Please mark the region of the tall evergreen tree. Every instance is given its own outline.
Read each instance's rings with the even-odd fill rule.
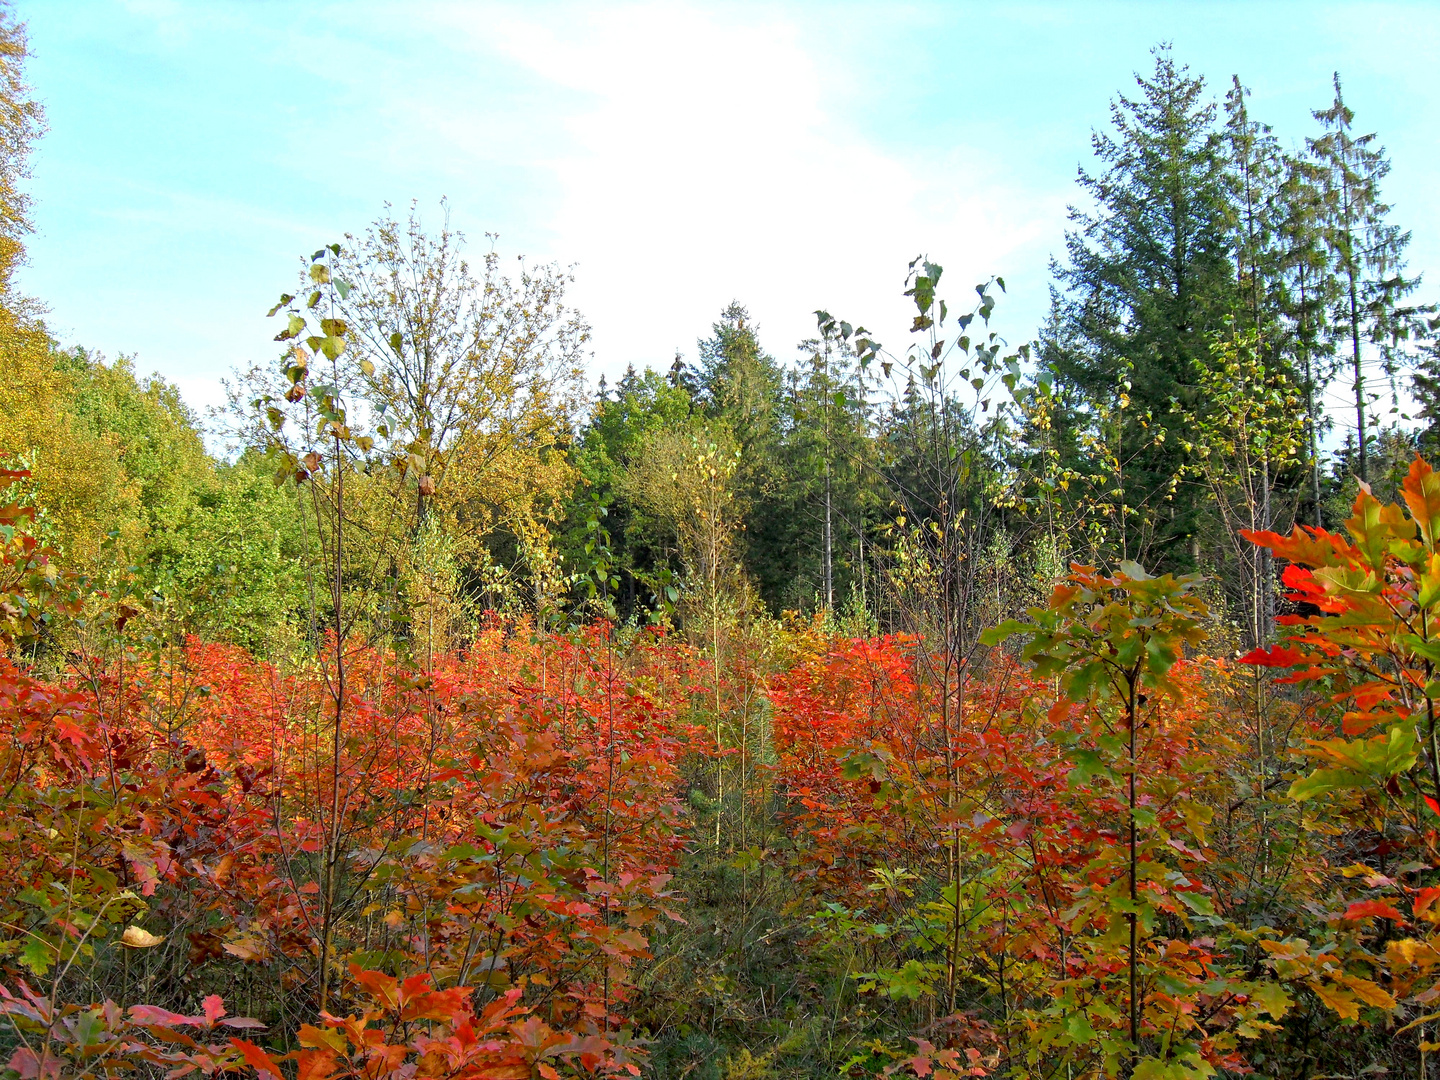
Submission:
[[[1294,379],[1296,338],[1287,319],[1290,302],[1286,271],[1287,251],[1283,226],[1288,216],[1286,202],[1291,171],[1269,126],[1251,117],[1248,106],[1249,92],[1235,75],[1225,101],[1225,138],[1237,291],[1233,322],[1224,340],[1212,344],[1212,356],[1223,359],[1224,370],[1206,381],[1207,415],[1200,419],[1207,446],[1216,446],[1215,434],[1225,432],[1219,442],[1230,448],[1244,443],[1241,453],[1219,455],[1227,463],[1243,462],[1243,478],[1231,473],[1217,484],[1218,460],[1211,457],[1195,471],[1207,478],[1229,532],[1240,522],[1249,530],[1288,527],[1296,500],[1298,454],[1294,440],[1244,434],[1245,421],[1235,422],[1236,411],[1253,413],[1256,420],[1268,413],[1272,427],[1278,414],[1273,399],[1289,402]],[[1255,642],[1267,641],[1274,615],[1275,578],[1272,554],[1263,548],[1250,556],[1253,545],[1232,533],[1222,548],[1243,552],[1242,563],[1254,558],[1254,572],[1245,574],[1244,609]],[[1228,504],[1232,494],[1249,503],[1238,515]]]
[[[1197,532],[1201,492],[1177,487],[1184,454],[1181,445],[1197,405],[1198,374],[1208,363],[1210,343],[1236,302],[1224,150],[1213,102],[1206,100],[1204,81],[1175,62],[1167,45],[1156,49],[1153,75],[1136,77],[1138,96],[1117,98],[1110,109],[1114,132],[1095,132],[1093,143],[1100,172],[1080,171],[1079,183],[1096,208],[1072,208],[1066,264],[1053,266],[1061,288],[1060,305],[1068,336],[1079,346],[1058,357],[1059,378],[1074,384],[1098,407],[1119,415],[1117,461],[1123,525],[1119,555],[1175,565],[1187,562],[1182,543]]]
[[[1282,192],[1287,175],[1283,153],[1269,126],[1251,117],[1247,101],[1249,92],[1235,75],[1225,101],[1225,146],[1227,153],[1226,179],[1231,199],[1232,239],[1237,287],[1236,321],[1240,330],[1254,329],[1265,362],[1283,364],[1282,295],[1278,290],[1284,253],[1278,226],[1283,211]]]
[[[675,429],[686,423],[693,406],[688,391],[650,368],[639,374],[631,365],[611,393],[601,392],[572,449],[572,457],[582,480],[572,495],[567,534],[560,544],[566,561],[575,565],[590,537],[583,525],[597,504],[606,508],[606,521],[615,568],[621,582],[616,606],[622,619],[632,617],[646,598],[646,583],[677,569],[675,537],[672,532],[632,498],[624,477],[644,452],[649,438],[659,431]]]
[[[1342,287],[1331,316],[1331,325],[1348,347],[1355,407],[1357,472],[1362,483],[1370,481],[1370,408],[1373,398],[1366,385],[1366,367],[1378,365],[1393,377],[1395,373],[1395,346],[1406,331],[1409,313],[1399,305],[1418,286],[1418,279],[1405,278],[1405,252],[1411,236],[1388,221],[1391,207],[1382,201],[1380,187],[1391,167],[1374,133],[1358,136],[1353,133],[1354,112],[1344,102],[1339,72],[1334,75],[1334,100],[1329,108],[1313,112],[1323,128],[1322,136],[1306,141],[1316,166],[1322,198],[1322,233]]]
[[[833,334],[800,343],[802,359],[787,375],[784,434],[784,485],[792,501],[797,584],[813,582],[813,594],[822,606],[833,609],[853,589],[864,597],[866,590],[864,558],[867,524],[872,521],[878,498],[869,425],[870,411],[859,367],[847,340]]]
[[[779,490],[783,378],[781,367],[761,346],[757,328],[744,305],[736,301],[728,305],[712,328],[712,337],[699,342],[696,400],[708,418],[719,421],[734,435],[740,454],[734,485],[739,502],[750,510],[743,546],[745,568],[758,587],[761,595],[773,608],[778,605],[791,576],[783,553],[787,547],[784,499]]]
[[[1319,436],[1330,424],[1321,404],[1323,393],[1334,375],[1335,349],[1329,330],[1329,315],[1339,288],[1323,233],[1323,195],[1318,183],[1319,171],[1308,158],[1287,157],[1285,177],[1279,193],[1280,210],[1276,225],[1281,252],[1280,274],[1275,286],[1279,291],[1288,351],[1302,393],[1305,411],[1305,455],[1308,465],[1310,523],[1321,528],[1324,498]]]

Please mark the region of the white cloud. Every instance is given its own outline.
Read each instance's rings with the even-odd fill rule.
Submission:
[[[400,207],[416,196],[428,222],[442,193],[478,247],[489,230],[500,233],[500,252],[576,265],[574,300],[594,325],[595,373],[617,374],[628,362],[666,367],[677,348],[693,359],[696,343],[731,298],[749,304],[768,348],[783,360],[814,330],[814,308],[868,324],[888,345],[905,345],[904,265],[922,251],[945,265],[957,300],[984,274],[1005,273],[1015,296],[1001,304],[1001,325],[1026,336],[1043,308],[1045,255],[1057,244],[1065,195],[1050,178],[1025,180],[1010,138],[983,152],[946,129],[918,140],[914,128],[864,131],[856,115],[931,108],[894,90],[895,43],[882,64],[855,55],[875,13],[821,39],[828,15],[760,6],[435,4],[402,8],[379,3],[313,5],[282,24],[251,3],[193,7],[166,0],[93,1],[79,20],[39,7],[31,18],[54,129],[41,148],[36,191],[41,232],[33,240],[29,287],[52,304],[54,329],[68,340],[139,355],[140,366],[180,381],[196,406],[218,403],[223,374],[273,356],[272,329],[261,316],[291,274],[296,256],[343,231],[361,232],[387,199]],[[224,52],[208,54],[196,44],[224,40]]]
[[[578,264],[575,297],[594,324],[597,368],[612,373],[631,360],[665,366],[677,347],[693,358],[695,341],[731,298],[744,301],[761,324],[766,345],[781,358],[814,329],[813,309],[820,306],[859,320],[903,345],[901,282],[907,261],[922,250],[949,267],[963,297],[974,278],[1011,269],[1025,246],[1057,236],[1064,205],[1058,198],[1038,199],[1014,186],[981,153],[947,146],[906,159],[871,144],[827,110],[826,85],[833,79],[790,20],[758,10],[735,16],[669,4],[589,12],[565,27],[559,19],[447,12],[456,25],[569,94],[563,124],[569,143],[538,164],[553,171],[559,198],[549,213],[554,257]],[[1030,252],[1022,260],[1044,267]]]

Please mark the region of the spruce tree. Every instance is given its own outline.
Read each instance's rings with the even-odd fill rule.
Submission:
[[[1321,404],[1323,392],[1335,375],[1335,347],[1329,328],[1329,314],[1340,292],[1324,236],[1324,199],[1319,184],[1319,169],[1306,157],[1287,157],[1285,179],[1278,194],[1280,209],[1276,225],[1281,252],[1279,275],[1273,287],[1278,291],[1287,351],[1302,393],[1305,411],[1305,456],[1308,463],[1309,522],[1317,528],[1323,525],[1324,495],[1320,454],[1320,434],[1330,426]]]
[[[795,595],[794,604],[813,599],[833,611],[853,591],[862,602],[867,591],[864,562],[867,524],[881,500],[877,494],[873,443],[869,435],[870,409],[862,375],[848,340],[832,332],[800,343],[801,361],[787,373],[784,418],[783,484],[794,512],[789,514],[795,563],[795,587],[811,595]],[[839,325],[821,312],[822,331]]]
[[[1278,227],[1283,205],[1281,197],[1286,175],[1284,157],[1270,127],[1250,117],[1247,101],[1249,92],[1235,75],[1225,101],[1225,141],[1228,159],[1226,177],[1231,199],[1232,239],[1238,295],[1236,328],[1255,330],[1264,361],[1271,366],[1284,363],[1281,293],[1276,289],[1282,277],[1284,251]]]
[[[696,378],[696,401],[707,417],[725,425],[736,440],[741,455],[734,482],[739,502],[749,511],[743,548],[745,567],[766,601],[775,608],[789,581],[789,569],[779,553],[785,551],[783,497],[778,490],[780,478],[781,405],[784,376],[776,360],[761,347],[757,328],[745,306],[736,301],[728,305],[712,328],[712,337],[699,342],[699,363]]]
[[[1405,335],[1414,312],[1401,307],[1401,301],[1415,289],[1419,280],[1405,278],[1405,252],[1411,236],[1388,221],[1391,207],[1382,200],[1380,186],[1391,166],[1374,133],[1356,136],[1353,129],[1354,113],[1344,102],[1339,72],[1334,77],[1335,96],[1331,107],[1313,112],[1323,128],[1322,136],[1306,141],[1317,171],[1321,196],[1322,233],[1341,287],[1330,318],[1333,331],[1345,345],[1352,374],[1355,413],[1357,474],[1361,482],[1370,482],[1371,395],[1367,389],[1366,367],[1379,365],[1392,379],[1395,375],[1396,345]]]
[[[1154,50],[1155,68],[1150,78],[1137,75],[1138,96],[1116,98],[1111,109],[1113,132],[1097,132],[1092,140],[1100,171],[1081,171],[1079,183],[1096,207],[1091,212],[1072,207],[1066,265],[1055,264],[1066,336],[1078,346],[1058,358],[1057,375],[1083,392],[1099,413],[1117,417],[1116,482],[1122,524],[1118,555],[1172,566],[1189,564],[1183,543],[1198,531],[1202,494],[1179,486],[1185,437],[1197,406],[1198,376],[1208,362],[1210,343],[1233,309],[1236,296],[1224,151],[1213,102],[1206,99],[1204,81],[1175,62],[1167,45]]]

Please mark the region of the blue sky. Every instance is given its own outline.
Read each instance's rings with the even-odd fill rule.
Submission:
[[[594,325],[592,375],[695,355],[695,342],[731,298],[749,305],[769,350],[784,360],[813,329],[816,306],[871,326],[887,344],[904,344],[902,281],[907,260],[925,251],[961,286],[995,272],[1011,286],[996,322],[1012,341],[1028,339],[1045,310],[1049,256],[1060,249],[1077,166],[1090,160],[1089,136],[1162,39],[1221,96],[1234,72],[1253,90],[1252,111],[1291,145],[1313,131],[1309,110],[1329,104],[1331,72],[1340,69],[1359,128],[1377,130],[1395,165],[1386,194],[1413,235],[1411,269],[1427,271],[1426,299],[1440,298],[1440,151],[1438,147],[1440,24],[1433,5],[1286,3],[615,4],[325,3],[314,0],[16,0],[35,52],[29,76],[50,120],[31,182],[37,227],[22,285],[49,306],[51,328],[63,342],[136,355],[139,367],[175,381],[195,406],[217,403],[225,373],[276,354],[264,312],[293,278],[299,256],[413,199],[437,223],[441,196],[477,250],[491,231],[503,256],[575,265],[573,299]]]

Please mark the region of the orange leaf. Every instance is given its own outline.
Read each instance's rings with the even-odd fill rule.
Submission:
[[[1378,900],[1366,900],[1353,903],[1348,907],[1343,917],[1347,920],[1357,920],[1370,917],[1376,917],[1388,919],[1399,922],[1405,921],[1404,916],[1387,902]]]
[[[1440,887],[1428,887],[1420,889],[1413,902],[1413,914],[1418,918],[1424,916],[1440,897]]]
[[[247,1040],[232,1037],[230,1044],[239,1050],[247,1063],[263,1077],[269,1075],[281,1080],[283,1075],[278,1065],[267,1052],[255,1044]]]
[[[1433,549],[1440,534],[1440,477],[1417,453],[1402,487],[1403,496],[1413,518],[1418,525],[1425,544]]]
[[[297,1056],[298,1063],[297,1080],[329,1080],[337,1071],[336,1055],[330,1050],[301,1050]]]
[[[1326,531],[1298,525],[1289,536],[1283,536],[1271,531],[1256,531],[1242,530],[1240,535],[1258,546],[1267,547],[1278,557],[1303,566],[1316,567],[1336,564],[1338,555],[1352,556],[1358,553],[1344,538]]]
[[[399,985],[396,979],[379,971],[369,970],[361,970],[358,966],[351,964],[350,971],[352,978],[363,990],[378,1001],[389,1007],[394,1007],[399,1003],[398,989]]]

